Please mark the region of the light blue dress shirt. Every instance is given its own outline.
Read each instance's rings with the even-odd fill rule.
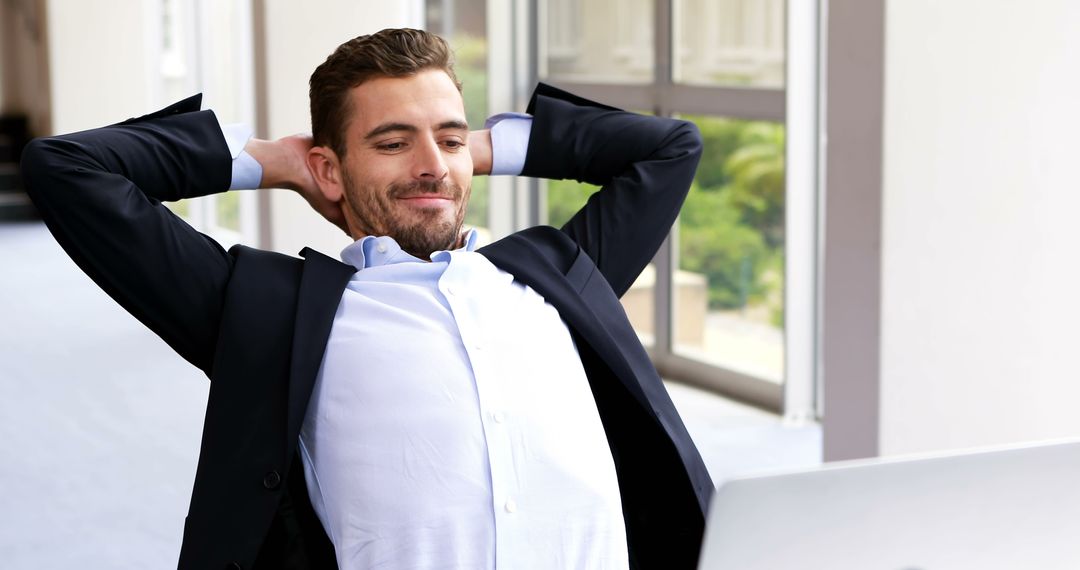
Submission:
[[[391,237],[365,237],[342,250],[341,259],[358,268],[342,296],[301,432],[301,453],[313,506],[333,542],[341,569],[395,568],[426,569],[556,568],[627,569],[628,557],[617,475],[598,412],[574,342],[556,310],[537,293],[475,252],[475,232],[470,232],[463,249],[435,252],[426,263],[404,252]]]

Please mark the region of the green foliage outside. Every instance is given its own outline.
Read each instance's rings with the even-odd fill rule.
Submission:
[[[240,194],[237,192],[229,192],[216,195],[217,221],[218,226],[239,232],[241,230],[240,225]]]
[[[165,205],[177,215],[184,218],[188,218],[190,209],[188,200],[180,200],[182,201],[170,202],[166,202]]]
[[[488,114],[486,59],[487,55],[486,43],[484,39],[462,34],[451,39],[451,44],[455,54],[455,71],[462,86],[462,94],[465,104],[467,121],[472,129],[481,128]],[[488,200],[488,177],[474,177],[472,183],[472,193],[466,213],[465,223],[470,226],[487,226]]]
[[[680,269],[705,274],[707,279],[709,307],[714,310],[742,309],[751,306],[768,306],[771,323],[780,326],[783,319],[782,305],[784,250],[785,132],[782,124],[702,116],[683,116],[698,125],[705,143],[703,156],[694,182],[680,217],[678,241]],[[456,55],[456,71],[462,83],[468,123],[474,128],[482,125],[487,115],[486,42],[481,38],[461,34],[451,40]],[[572,181],[547,181],[548,224],[559,227],[584,205],[596,187]],[[466,220],[468,225],[487,226],[488,186],[486,176],[473,179],[473,189]]]
[[[586,204],[588,197],[596,191],[599,187],[570,180],[551,180],[546,182],[547,188],[547,196],[548,224],[559,228],[568,221],[572,216]]]
[[[782,303],[784,250],[784,128],[780,124],[710,117],[688,116],[700,129],[705,142],[703,158],[681,214],[678,235],[680,268],[705,275],[707,279],[709,307],[714,310],[727,310],[766,305],[771,323],[780,327],[783,320]],[[571,181],[549,181],[547,195],[549,224],[561,226],[584,204],[596,187]]]

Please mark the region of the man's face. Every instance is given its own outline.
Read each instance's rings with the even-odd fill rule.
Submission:
[[[346,217],[354,237],[362,235],[391,236],[406,251],[424,260],[434,251],[450,248],[458,242],[471,189],[473,162],[467,147],[468,133],[462,97],[449,76],[441,70],[425,70],[413,76],[396,78],[382,77],[367,81],[351,91],[351,117],[346,130],[346,155],[341,162]]]

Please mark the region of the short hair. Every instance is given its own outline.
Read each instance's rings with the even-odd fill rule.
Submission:
[[[309,95],[313,142],[317,146],[328,146],[343,160],[347,149],[345,131],[352,114],[349,91],[369,80],[380,77],[407,77],[427,69],[438,69],[447,73],[460,92],[461,85],[453,69],[453,55],[446,41],[437,35],[421,30],[405,29],[385,29],[373,34],[359,36],[340,45],[311,75],[309,83]]]

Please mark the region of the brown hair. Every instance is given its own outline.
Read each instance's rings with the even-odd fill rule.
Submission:
[[[452,53],[446,41],[436,35],[417,29],[385,29],[373,34],[359,36],[340,45],[310,76],[309,93],[313,141],[316,146],[329,146],[340,158],[344,158],[346,151],[345,131],[352,112],[349,95],[350,90],[370,79],[378,77],[406,77],[426,69],[439,69],[446,72],[460,91],[461,85],[454,72]]]

